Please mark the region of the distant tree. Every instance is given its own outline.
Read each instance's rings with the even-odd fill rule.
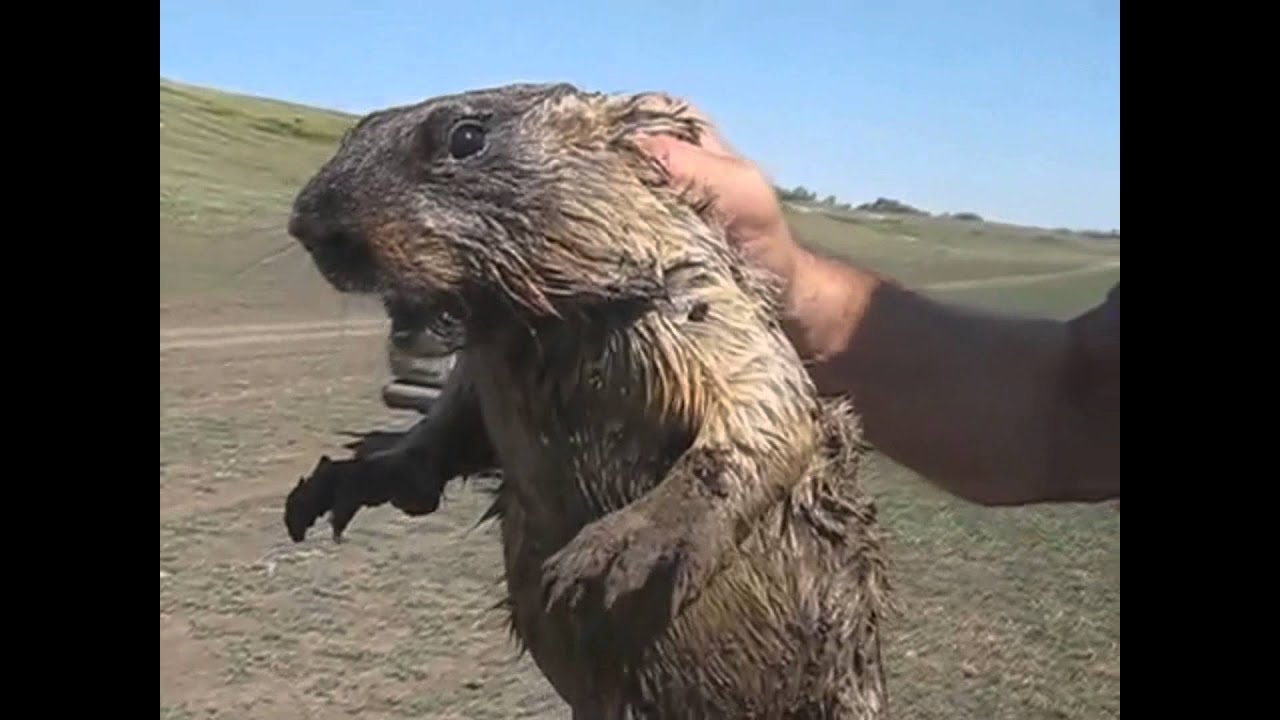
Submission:
[[[902,214],[928,216],[928,213],[896,200],[882,197],[872,202],[859,205],[858,209],[862,211],[892,214]]]
[[[832,193],[820,199],[815,192],[801,185],[789,189],[774,185],[774,191],[779,200],[788,202],[820,205],[827,208],[847,212],[855,209],[851,203],[842,201]],[[858,210],[877,212],[928,216],[929,213],[892,199],[879,198],[875,201],[857,206]],[[981,221],[982,218],[972,213],[962,213],[954,217],[964,220]]]
[[[780,199],[789,201],[800,202],[812,202],[817,198],[815,193],[802,186],[798,186],[790,190],[779,188],[775,188]]]

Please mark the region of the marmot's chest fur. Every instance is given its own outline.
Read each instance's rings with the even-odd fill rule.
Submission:
[[[803,472],[803,454],[814,447],[816,405],[806,376],[776,362],[786,350],[780,329],[759,322],[764,302],[715,266],[689,265],[666,274],[673,290],[670,300],[643,307],[619,307],[608,313],[545,327],[516,328],[468,351],[469,371],[485,380],[476,385],[482,412],[504,475],[508,503],[519,503],[541,550],[551,553],[588,522],[626,506],[654,487],[695,438],[695,432],[729,435],[743,445],[762,444],[762,452],[774,451],[778,472]],[[761,373],[775,377],[770,392],[740,399],[740,411],[712,427],[700,427],[707,396],[734,384],[736,374]]]

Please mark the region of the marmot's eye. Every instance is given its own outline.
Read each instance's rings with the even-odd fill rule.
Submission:
[[[485,129],[477,123],[471,122],[466,122],[459,125],[452,130],[449,140],[449,154],[456,159],[461,159],[473,155],[483,149],[485,145]]]

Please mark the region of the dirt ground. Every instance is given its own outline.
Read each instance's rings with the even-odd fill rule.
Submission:
[[[407,424],[413,416],[386,411],[378,400],[379,380],[385,376],[382,323],[350,319],[329,323],[220,326],[204,332],[176,329],[161,332],[160,575],[160,701],[162,718],[489,718],[566,716],[554,694],[527,657],[518,657],[498,614],[490,610],[500,576],[497,540],[488,526],[472,529],[485,505],[480,487],[453,488],[441,513],[413,522],[384,507],[359,514],[344,543],[336,546],[323,527],[298,546],[288,541],[282,521],[283,496],[324,452],[342,453],[343,433]]]
[[[160,485],[160,701],[162,718],[314,719],[343,718],[559,718],[568,713],[527,656],[519,656],[494,605],[501,578],[496,534],[490,526],[474,527],[486,504],[481,485],[453,487],[440,513],[413,521],[386,507],[361,512],[341,545],[332,543],[323,520],[302,545],[289,542],[282,521],[283,498],[323,453],[340,454],[348,433],[408,425],[414,416],[384,409],[377,393],[385,375],[383,319],[356,315],[324,320],[214,324],[220,313],[202,324],[161,329]],[[1118,513],[1104,508],[1040,509],[999,514],[969,507],[905,481],[890,467],[869,478],[891,536],[895,580],[905,602],[905,615],[891,626],[887,643],[892,697],[898,717],[1030,718],[1119,717]]]

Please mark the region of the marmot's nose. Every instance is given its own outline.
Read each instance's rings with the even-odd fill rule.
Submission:
[[[332,244],[337,224],[333,221],[332,214],[325,209],[333,203],[323,202],[311,193],[303,192],[295,201],[288,223],[288,233],[309,249],[313,249]]]
[[[301,211],[295,206],[288,221],[287,230],[288,234],[308,247],[315,245],[318,238],[322,233],[314,217],[305,211]]]
[[[349,221],[345,221],[334,210],[337,205],[329,191],[303,192],[295,203],[288,224],[288,232],[304,246],[318,260],[326,263],[337,262],[349,265],[366,259],[367,252],[359,232],[354,232]]]
[[[353,219],[344,215],[341,199],[327,186],[314,182],[301,192],[295,201],[287,226],[288,233],[303,245],[321,271],[340,288],[364,288],[372,285],[376,275],[374,257]]]
[[[290,235],[312,250],[335,244],[343,235],[338,210],[341,205],[340,201],[331,185],[320,178],[313,178],[295,198],[287,228]]]
[[[309,210],[295,206],[288,223],[288,232],[313,254],[325,259],[340,259],[350,262],[364,257],[366,249],[359,234],[351,231],[346,225]]]

